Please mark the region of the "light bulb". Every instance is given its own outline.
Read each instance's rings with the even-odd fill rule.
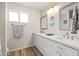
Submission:
[[[54,10],[56,13],[59,9],[57,5],[55,7],[54,5]]]
[[[52,15],[54,11],[53,7],[52,9],[51,7],[47,12],[48,17],[49,16],[53,16]]]

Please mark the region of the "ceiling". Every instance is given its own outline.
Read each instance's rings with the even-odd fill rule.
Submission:
[[[50,4],[48,3],[52,3],[50,2],[16,2],[19,4],[32,8],[36,10],[39,10],[40,11],[44,8]]]

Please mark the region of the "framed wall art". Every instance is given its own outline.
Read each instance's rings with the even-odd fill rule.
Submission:
[[[48,28],[48,24],[47,15],[46,15],[42,17],[41,17],[40,21],[40,25],[41,29],[47,29]]]

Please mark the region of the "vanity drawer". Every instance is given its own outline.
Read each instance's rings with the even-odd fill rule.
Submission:
[[[77,56],[77,54],[78,50],[72,48],[61,44],[56,43],[58,44],[56,44],[57,48],[57,53],[62,56]]]

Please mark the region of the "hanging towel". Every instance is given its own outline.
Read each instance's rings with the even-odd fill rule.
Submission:
[[[72,28],[72,32],[73,34],[77,34],[77,30],[78,20],[78,10],[77,5],[73,11],[73,21]]]
[[[12,27],[13,25],[13,36],[15,39],[19,39],[22,38],[23,34],[23,25],[14,25],[13,23]]]

